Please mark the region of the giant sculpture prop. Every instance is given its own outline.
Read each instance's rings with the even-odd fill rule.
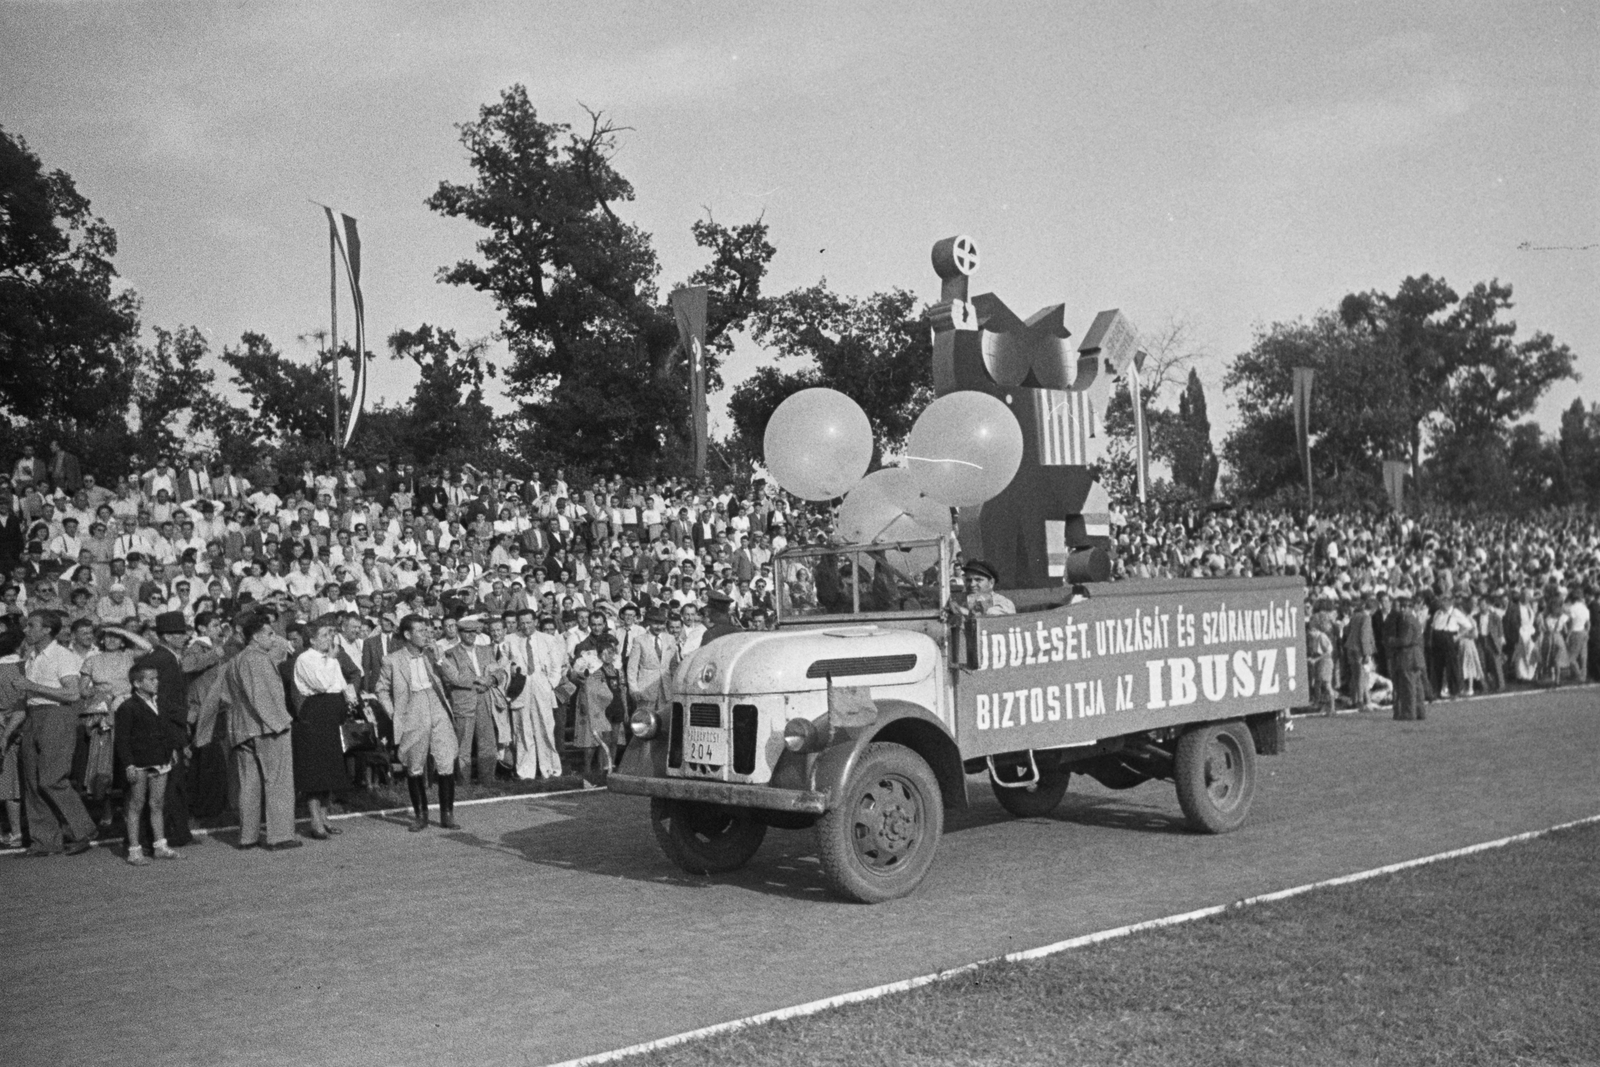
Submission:
[[[950,510],[959,510],[961,547],[969,558],[983,557],[1001,573],[1001,588],[1039,588],[1069,582],[1104,580],[1109,574],[1109,503],[1091,468],[1103,456],[1105,441],[1096,418],[1104,412],[1114,379],[1130,366],[1138,343],[1133,327],[1116,310],[1100,312],[1074,355],[1068,344],[1064,305],[1047,306],[1024,322],[992,293],[968,299],[968,279],[978,266],[978,252],[970,238],[957,235],[933,247],[933,265],[942,282],[941,301],[930,309],[936,398],[916,420],[907,441],[907,468],[887,468],[865,476],[872,452],[871,424],[854,400],[829,388],[804,389],[779,404],[764,433],[766,466],[784,489],[807,500],[845,499],[838,516],[838,535],[855,544],[939,537],[951,529]]]
[[[1038,588],[1067,580],[1104,580],[1109,574],[1109,500],[1091,468],[1104,457],[1105,435],[1100,425],[1115,379],[1126,371],[1137,349],[1137,334],[1118,310],[1100,312],[1075,354],[1070,346],[1064,305],[1052,305],[1023,320],[992,292],[968,299],[969,278],[979,267],[978,250],[969,237],[957,235],[934,244],[931,260],[942,285],[940,302],[932,310],[934,388],[941,399],[974,390],[1002,400],[1021,428],[1023,451],[1018,471],[1003,491],[984,503],[961,507],[959,533],[965,555],[987,559],[1000,573],[1003,588]]]

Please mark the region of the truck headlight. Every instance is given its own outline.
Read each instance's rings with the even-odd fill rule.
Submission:
[[[630,718],[630,730],[633,736],[639,739],[648,739],[656,736],[660,729],[660,721],[655,712],[649,709],[637,709]]]
[[[784,730],[784,744],[791,752],[802,753],[821,751],[829,742],[829,732],[818,728],[817,724],[811,720],[803,718],[797,718],[787,721]]]

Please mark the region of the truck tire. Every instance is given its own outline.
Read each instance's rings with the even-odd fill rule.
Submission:
[[[666,856],[690,874],[703,875],[734,871],[746,865],[760,847],[768,828],[750,810],[700,802],[652,798],[651,803],[651,823],[657,842]]]
[[[991,788],[1000,805],[1011,815],[1021,818],[1041,817],[1050,815],[1060,804],[1067,792],[1070,772],[1062,770],[1053,772],[1041,772],[1040,781],[1035,785],[1024,787],[1009,787],[1000,785],[991,778]]]
[[[943,800],[936,777],[926,762],[911,749],[892,743],[871,743],[864,749],[836,804],[818,819],[816,830],[822,866],[832,889],[842,897],[864,903],[878,903],[910,894],[919,885],[932,863],[943,828]]]
[[[1238,828],[1244,822],[1252,802],[1256,779],[1254,742],[1248,728],[1241,722],[1206,723],[1191,729],[1179,739],[1174,764],[1174,772],[1179,804],[1191,828],[1204,833],[1224,833]]]

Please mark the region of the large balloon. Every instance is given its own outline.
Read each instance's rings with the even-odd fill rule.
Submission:
[[[908,469],[886,468],[865,477],[847,496],[839,511],[837,532],[843,540],[853,543],[877,543],[937,538],[950,532],[952,525],[949,507],[922,495]],[[938,545],[926,545],[913,548],[897,549],[889,560],[906,576],[917,579],[940,559]]]
[[[818,501],[839,497],[856,485],[870,463],[873,445],[871,425],[858,403],[840,392],[825,388],[808,388],[791,395],[777,407],[767,425],[763,441],[766,466],[781,488],[803,499]]]
[[[1002,492],[1018,471],[1023,453],[1022,429],[1006,404],[990,394],[974,391],[957,391],[933,400],[917,419],[909,436],[907,450],[911,474],[926,497],[954,508],[982,504]]]

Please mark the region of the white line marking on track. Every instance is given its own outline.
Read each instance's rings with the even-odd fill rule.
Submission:
[[[1034,960],[1146,931],[1200,920],[1244,907],[1286,899],[1318,889],[1340,886],[1531,840],[1555,832],[1600,822],[1599,814],[1541,829],[1259,895],[1233,902],[1109,929],[936,972],[721,1023],[609,1051],[563,1061],[548,1067],[589,1067],[751,1027],[815,1014],[832,1008],[868,1001],[934,984],[995,963]]]

